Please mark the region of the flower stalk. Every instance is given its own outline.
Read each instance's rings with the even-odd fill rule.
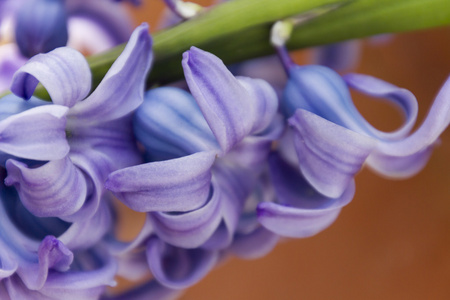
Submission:
[[[314,9],[340,5],[340,7],[310,20],[295,28],[287,45],[289,50],[298,49],[385,33],[402,32],[450,25],[450,3],[446,0],[302,0],[236,0],[223,3],[193,18],[174,27],[154,34],[154,64],[151,72],[147,79],[147,86],[163,84],[182,77],[182,70],[179,63],[182,53],[193,45],[213,53],[218,56],[227,64],[238,62],[251,58],[273,54],[274,50],[267,38],[273,23],[278,20],[306,13]],[[120,45],[105,53],[87,58],[93,73],[94,87],[98,84],[113,62],[122,52],[124,45]],[[38,89],[39,97],[45,95],[42,89]]]

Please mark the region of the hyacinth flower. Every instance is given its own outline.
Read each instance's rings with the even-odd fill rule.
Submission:
[[[306,66],[297,66],[290,60],[282,38],[280,43],[274,43],[287,71],[289,78],[282,101],[281,107],[290,127],[289,131],[281,142],[279,152],[270,158],[271,172],[279,203],[263,203],[258,206],[261,224],[278,233],[289,236],[303,236],[303,231],[298,229],[301,224],[316,218],[326,227],[337,215],[340,208],[352,199],[354,191],[354,175],[366,164],[380,174],[391,177],[400,178],[411,176],[421,170],[426,163],[438,137],[450,122],[450,79],[446,82],[437,96],[424,122],[413,134],[409,134],[415,122],[417,114],[417,102],[413,94],[406,90],[367,75],[349,74],[343,77],[327,67],[314,65]],[[402,110],[405,116],[405,124],[393,132],[382,132],[374,128],[359,114],[352,101],[349,91],[349,87],[378,98],[386,98]],[[295,201],[295,195],[303,195],[304,203]],[[321,227],[313,228],[311,232],[317,232]]]
[[[144,80],[151,61],[151,42],[148,32],[148,26],[144,24],[135,30],[126,48],[110,69],[98,87],[87,97],[91,87],[90,71],[87,62],[79,52],[69,48],[59,48],[45,55],[39,55],[32,58],[15,74],[11,89],[16,95],[29,100],[39,80],[46,88],[54,104],[68,107],[66,131],[70,150],[67,156],[59,160],[52,160],[39,167],[30,169],[26,164],[12,159],[5,162],[8,173],[7,184],[16,187],[26,207],[34,214],[41,217],[62,217],[66,219],[77,219],[95,212],[98,207],[106,175],[116,169],[135,164],[140,162],[140,156],[136,149],[131,131],[131,112],[143,102]],[[40,190],[41,186],[52,183],[60,190]],[[43,207],[40,203],[45,198],[49,205]],[[131,81],[123,81],[122,78],[129,78]],[[86,196],[93,197],[86,201]]]
[[[0,18],[0,92],[8,89],[11,83],[12,75],[26,62],[27,58],[39,53],[44,53],[58,47],[67,45],[86,54],[95,54],[127,41],[132,31],[131,19],[122,6],[109,1],[69,0],[65,1],[55,0],[7,0],[2,2]]]
[[[148,26],[144,24],[135,30],[122,54],[112,66],[98,87],[87,97],[91,87],[90,71],[86,61],[80,53],[70,48],[59,48],[49,53],[35,56],[15,74],[11,90],[28,101],[22,100],[13,95],[2,98],[0,105],[2,119],[0,123],[3,139],[0,148],[5,168],[2,168],[2,178],[6,186],[1,185],[2,204],[0,208],[2,214],[0,238],[2,282],[0,292],[5,299],[58,299],[63,295],[69,299],[97,299],[107,285],[112,285],[117,268],[115,261],[98,242],[112,229],[113,221],[108,195],[104,195],[103,184],[108,174],[116,169],[139,163],[141,159],[132,136],[131,112],[142,102],[145,76],[151,61],[151,40],[148,34]],[[45,102],[31,96],[39,81],[46,87],[54,103]],[[122,81],[125,76],[131,81]]]
[[[162,284],[170,288],[184,288],[195,283],[211,269],[219,258],[221,250],[231,245],[245,201],[251,193],[269,151],[271,143],[281,132],[280,122],[274,122],[278,105],[278,100],[272,88],[265,81],[241,77],[235,78],[218,57],[194,47],[184,53],[182,65],[191,94],[181,89],[166,87],[154,89],[147,92],[142,106],[137,109],[134,120],[135,134],[145,150],[150,162],[116,171],[109,176],[105,186],[115,194],[117,198],[135,211],[147,212],[148,237],[146,248],[149,267],[156,279]],[[172,255],[176,262],[181,259],[189,261],[190,269],[173,273],[177,265],[161,265]]]

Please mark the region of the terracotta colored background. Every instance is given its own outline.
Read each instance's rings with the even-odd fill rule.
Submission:
[[[261,259],[250,261],[232,259],[212,272],[200,283],[186,291],[182,299],[374,299],[450,299],[450,129],[442,135],[440,146],[435,151],[427,167],[418,175],[408,180],[392,181],[381,178],[365,169],[356,177],[357,189],[355,198],[342,212],[335,224],[315,237],[297,240],[287,240],[276,247],[273,252]],[[442,28],[413,33],[401,34],[385,45],[374,45],[365,41],[362,46],[362,58],[355,71],[375,76],[412,91],[418,99],[420,111],[419,120],[422,120],[439,88],[450,72],[450,29]],[[358,107],[366,117],[381,129],[395,129],[401,119],[395,110],[386,105],[369,101],[355,94]],[[135,13],[137,23],[148,21],[155,29],[162,6],[162,1],[147,0],[145,5]],[[301,53],[296,58],[303,61],[306,55]]]

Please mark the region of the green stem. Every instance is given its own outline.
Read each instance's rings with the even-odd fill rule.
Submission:
[[[307,12],[316,8],[343,4],[339,8],[309,21],[295,29],[287,46],[290,50],[370,36],[376,34],[409,31],[441,26],[450,25],[450,0],[444,0],[255,0],[233,0],[219,5],[190,20],[169,29],[154,33],[154,45],[153,49],[155,57],[153,68],[148,78],[148,86],[165,83],[182,78],[181,55],[193,45],[211,52],[218,56],[227,64],[274,53],[274,49],[269,44],[271,26],[275,21]],[[95,87],[123,49],[122,45],[103,54],[88,58],[93,74]]]

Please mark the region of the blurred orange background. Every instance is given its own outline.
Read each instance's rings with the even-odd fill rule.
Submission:
[[[353,201],[344,209],[335,223],[322,233],[310,238],[281,242],[267,257],[250,261],[231,259],[211,272],[206,278],[183,294],[182,300],[221,299],[450,299],[450,129],[441,136],[441,142],[423,171],[411,179],[396,181],[381,178],[366,168],[356,176],[357,190]],[[369,74],[410,90],[416,95],[419,103],[419,124],[427,112],[441,85],[450,73],[450,28],[440,28],[418,32],[399,34],[387,43],[376,45],[367,41],[362,42],[361,59],[353,72]],[[395,110],[383,104],[368,101],[360,95],[355,95],[358,108],[372,122],[381,129],[394,129],[400,122],[400,117]],[[144,0],[143,6],[132,10],[137,24],[146,20],[154,30],[164,6],[162,1]],[[304,62],[308,51],[301,51],[295,55],[298,62]],[[211,1],[194,1],[203,4]]]

